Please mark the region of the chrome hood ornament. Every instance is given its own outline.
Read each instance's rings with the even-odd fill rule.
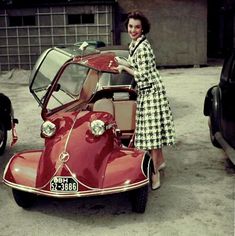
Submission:
[[[70,156],[68,155],[70,154],[65,151],[61,153],[59,159],[60,157],[61,162],[63,162],[64,163],[68,161]]]

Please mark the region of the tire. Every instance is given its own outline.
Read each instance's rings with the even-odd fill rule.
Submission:
[[[132,209],[133,212],[140,213],[144,213],[146,208],[148,197],[148,185],[144,185],[146,186],[133,190],[131,193]]]
[[[235,172],[235,164],[228,158],[225,159],[226,163],[225,161],[226,165],[226,168],[229,169],[233,170],[234,174]]]
[[[7,130],[5,124],[0,121],[0,155],[2,155],[4,153],[7,141]]]
[[[212,127],[212,124],[211,124],[210,125],[210,129],[209,127],[210,131],[209,130],[210,134],[210,139],[213,146],[220,149],[223,148],[221,146],[215,138],[214,134],[218,131],[215,132]],[[211,120],[210,118],[210,124],[211,123]]]
[[[34,203],[36,199],[36,196],[30,193],[21,191],[20,190],[12,189],[12,191],[14,199],[18,206],[22,207],[23,208],[27,209],[33,206]]]
[[[217,141],[214,136],[216,132],[220,131],[221,129],[221,108],[221,100],[220,91],[219,87],[217,87],[213,89],[212,105],[210,113],[210,138],[213,145],[214,146],[218,148],[221,148],[220,144]]]

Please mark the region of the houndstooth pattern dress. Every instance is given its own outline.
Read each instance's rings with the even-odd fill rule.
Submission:
[[[137,84],[138,97],[137,98],[136,125],[136,129],[135,146],[140,149],[145,150],[149,150],[161,148],[166,145],[173,145],[175,142],[175,132],[172,114],[166,94],[165,88],[162,82],[158,71],[156,67],[155,57],[150,44],[146,38],[143,36],[136,41],[132,41],[129,48],[130,54],[128,59],[134,70],[134,77]]]

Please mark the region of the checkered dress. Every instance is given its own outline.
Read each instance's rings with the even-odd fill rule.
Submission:
[[[162,82],[158,71],[156,67],[155,57],[150,44],[143,36],[135,42],[133,41],[130,45],[130,54],[128,59],[134,70],[134,77],[137,84],[138,95],[137,100],[136,125],[136,129],[135,146],[140,149],[149,150],[160,148],[166,145],[173,145],[175,142],[175,132],[172,114],[166,94],[165,88]]]

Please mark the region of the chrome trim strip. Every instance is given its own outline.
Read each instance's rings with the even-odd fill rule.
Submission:
[[[75,125],[77,118],[79,114],[79,111],[78,113],[74,119],[73,124],[70,130],[66,140],[64,148],[64,152],[66,152],[67,147],[69,139],[70,139],[71,134],[73,130],[73,128]]]
[[[40,195],[49,196],[59,198],[68,198],[77,197],[94,196],[117,193],[128,191],[139,188],[150,183],[148,179],[141,181],[140,182],[124,186],[119,186],[111,188],[101,189],[91,190],[79,192],[67,193],[52,192],[44,190],[42,190],[34,188],[27,187],[25,186],[12,183],[4,179],[3,178],[3,182],[7,185],[15,189],[32,193]]]
[[[55,176],[61,167],[64,163],[61,163],[57,169],[54,174],[48,182],[41,187],[38,188],[41,189],[46,187],[46,185],[48,185],[53,177],[55,177]]]

